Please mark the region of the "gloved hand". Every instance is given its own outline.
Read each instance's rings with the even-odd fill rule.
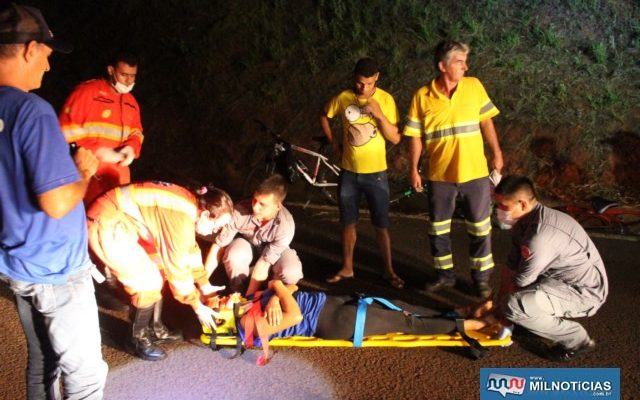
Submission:
[[[214,318],[220,319],[220,315],[216,312],[210,308],[206,306],[201,303],[198,303],[194,310],[198,319],[202,325],[211,329],[211,330],[215,330],[216,326]]]
[[[122,166],[129,166],[133,161],[135,157],[135,153],[132,147],[130,146],[125,146],[119,150],[119,153],[123,156],[123,160],[118,163]]]
[[[498,170],[494,169],[493,169],[490,174],[489,177],[491,184],[495,187],[499,184],[502,178],[502,176],[500,172]]]
[[[111,148],[106,147],[102,147],[97,149],[94,153],[98,160],[104,163],[113,164],[117,164],[123,161],[125,156],[119,152]]]

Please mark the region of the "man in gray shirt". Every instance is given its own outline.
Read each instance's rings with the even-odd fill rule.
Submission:
[[[594,244],[579,223],[566,214],[538,203],[532,182],[527,177],[517,176],[504,177],[495,190],[495,199],[498,209],[498,219],[505,228],[513,227],[512,246],[508,259],[508,264],[504,271],[502,292],[507,295],[503,302],[505,317],[512,322],[525,328],[537,335],[552,341],[554,345],[546,351],[547,358],[557,361],[567,361],[594,349],[595,344],[582,325],[571,319],[594,315],[605,301],[608,294],[608,281],[603,261]]]
[[[295,232],[295,225],[292,214],[282,205],[286,194],[286,184],[281,175],[273,175],[264,181],[256,188],[253,198],[242,201],[235,205],[231,221],[219,233],[216,237],[204,267],[211,272],[217,267],[218,261],[221,258],[230,281],[230,288],[234,291],[242,291],[249,280],[246,296],[252,294],[267,280],[270,272],[287,284],[296,284],[303,276],[301,262],[295,250],[289,247]],[[224,248],[224,253],[219,251]]]

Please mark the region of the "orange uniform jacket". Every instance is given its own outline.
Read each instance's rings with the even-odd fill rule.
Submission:
[[[153,303],[158,294],[145,294],[141,288],[148,288],[148,278],[142,274],[129,276],[136,273],[136,265],[132,255],[107,254],[101,238],[105,230],[116,229],[124,229],[137,235],[139,244],[157,266],[164,278],[168,281],[173,294],[178,301],[195,307],[199,302],[199,293],[194,284],[201,286],[209,281],[204,268],[200,249],[196,241],[195,230],[195,222],[197,215],[196,199],[189,191],[177,185],[160,182],[146,182],[127,185],[110,190],[94,201],[87,214],[89,220],[90,244],[92,249],[116,274],[119,279],[124,276],[129,283],[125,289],[135,297],[138,292],[146,300],[142,303]],[[117,247],[112,243],[108,249],[112,252],[117,252]]]
[[[79,146],[94,151],[101,147],[116,148],[131,146],[135,153],[135,158],[139,157],[144,136],[143,137],[139,105],[132,94],[118,94],[105,79],[94,79],[82,83],[77,86],[66,100],[59,118],[62,131],[68,143],[74,142]],[[85,204],[89,204],[96,197],[107,190],[119,185],[130,183],[130,167],[101,163],[96,175],[99,179],[92,179],[85,198]]]

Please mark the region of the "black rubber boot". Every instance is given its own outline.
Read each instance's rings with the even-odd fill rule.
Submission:
[[[180,332],[171,332],[163,323],[161,318],[162,312],[163,301],[162,299],[154,304],[154,309],[153,316],[151,324],[151,338],[154,343],[168,343],[184,339]]]
[[[492,289],[490,285],[487,281],[475,281],[474,284],[474,291],[476,295],[477,296],[484,300],[490,298],[492,294]]]
[[[425,286],[424,291],[430,293],[435,292],[443,288],[454,288],[456,281],[456,277],[454,271],[438,271],[437,279],[435,281],[427,283]]]
[[[492,270],[490,269],[485,271],[478,271],[474,270],[472,273],[472,278],[475,295],[483,299],[487,299],[491,297],[493,291],[491,286],[489,283],[489,278],[490,280]]]
[[[144,360],[151,361],[157,361],[166,358],[167,354],[159,347],[155,345],[151,337],[149,325],[152,319],[155,305],[152,305],[146,308],[138,308],[132,307],[132,315],[131,319],[132,327],[131,349],[134,354]]]

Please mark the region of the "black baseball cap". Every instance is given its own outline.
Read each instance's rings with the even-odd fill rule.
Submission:
[[[52,32],[49,28],[41,12],[37,8],[11,3],[0,8],[0,44],[16,44],[27,43],[33,40],[46,45],[56,51],[67,54],[71,52],[73,48],[69,43],[63,42],[55,38]]]

